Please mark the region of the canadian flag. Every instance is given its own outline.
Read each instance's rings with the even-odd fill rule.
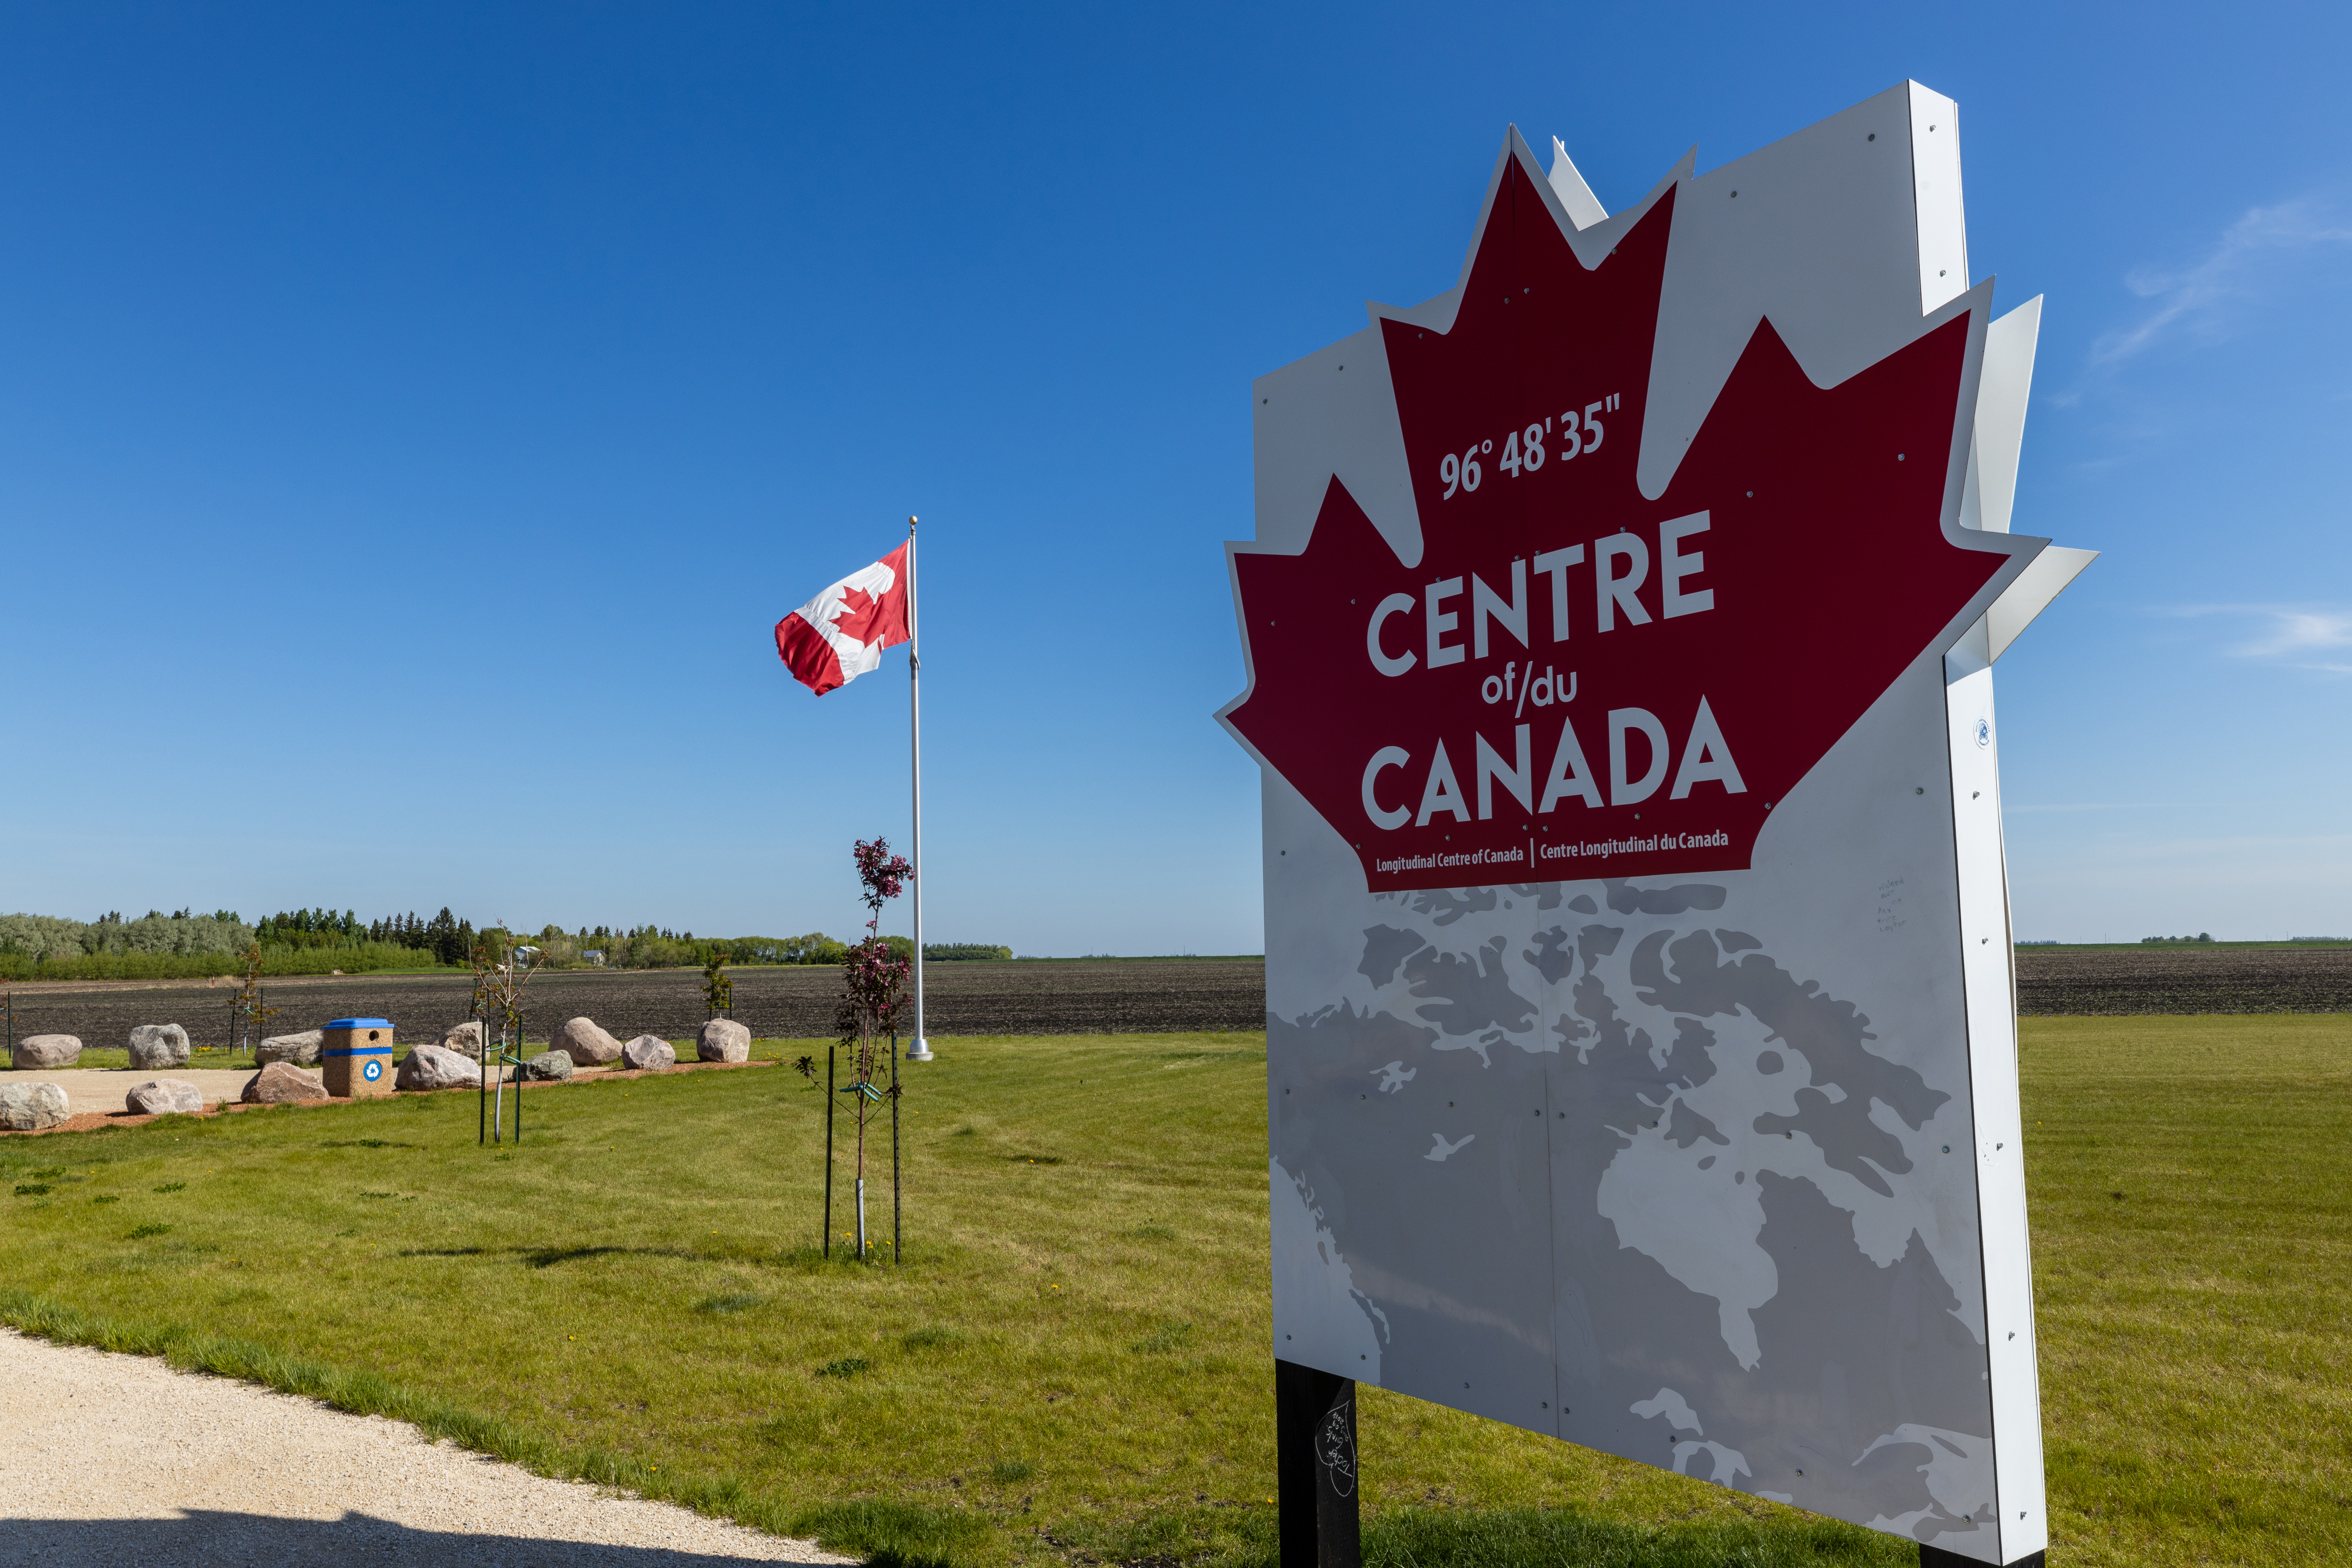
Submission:
[[[909,640],[908,545],[903,545],[882,560],[835,583],[777,623],[774,634],[779,655],[796,678],[820,696],[877,667],[884,649]]]

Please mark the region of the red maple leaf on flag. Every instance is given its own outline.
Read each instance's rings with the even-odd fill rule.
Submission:
[[[1303,552],[1232,555],[1253,684],[1223,717],[1353,847],[1373,890],[1744,868],[1769,812],[2012,559],[2007,540],[1970,548],[1948,538],[1942,520],[1972,321],[1966,310],[1835,387],[1815,387],[1767,320],[1759,323],[1661,495],[1643,496],[1636,476],[1675,192],[1666,193],[1588,270],[1516,156],[1498,183],[1452,327],[1442,331],[1390,316],[1380,322],[1423,541],[1423,560],[1407,569],[1335,476]]]
[[[903,600],[896,603],[871,595],[865,589],[853,586],[845,590],[840,602],[841,607],[830,616],[833,625],[839,632],[862,643],[871,644],[884,640],[885,634],[895,633],[903,638]]]

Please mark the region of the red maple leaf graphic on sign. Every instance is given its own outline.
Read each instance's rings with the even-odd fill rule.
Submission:
[[[1636,474],[1675,194],[1668,190],[1590,270],[1580,260],[1517,158],[1507,159],[1450,330],[1380,322],[1425,550],[1408,570],[1335,476],[1302,553],[1233,555],[1254,682],[1227,721],[1357,849],[1373,890],[1743,868],[1769,812],[2011,559],[2007,542],[1967,549],[1947,538],[1942,519],[1971,324],[1965,311],[1833,388],[1814,386],[1768,321],[1759,325],[1661,496],[1643,496]]]

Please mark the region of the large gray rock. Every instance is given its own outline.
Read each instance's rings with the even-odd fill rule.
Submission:
[[[157,1115],[177,1113],[199,1113],[205,1109],[203,1097],[198,1086],[183,1079],[154,1079],[135,1086],[126,1094],[126,1109],[132,1114]]]
[[[575,1064],[572,1057],[560,1050],[551,1050],[524,1061],[520,1074],[526,1079],[557,1081],[570,1079],[573,1075]]]
[[[17,1070],[67,1068],[76,1064],[82,1048],[81,1040],[70,1035],[46,1034],[27,1037],[16,1042],[12,1065]]]
[[[178,1024],[139,1025],[131,1030],[129,1043],[130,1067],[136,1071],[186,1066],[191,1058],[191,1046],[185,1030]]]
[[[62,1087],[49,1083],[14,1083],[0,1087],[0,1130],[14,1131],[35,1131],[55,1126],[65,1121],[70,1113],[69,1099]]]
[[[425,1044],[413,1047],[398,1067],[394,1087],[404,1090],[428,1090],[464,1087],[478,1087],[481,1081],[480,1068],[472,1057],[436,1045]]]
[[[643,1070],[666,1068],[676,1065],[675,1050],[667,1042],[649,1034],[633,1038],[623,1049],[623,1059],[630,1068]]]
[[[240,1098],[243,1102],[265,1105],[320,1101],[329,1099],[322,1080],[288,1063],[279,1062],[267,1065],[247,1083]]]
[[[258,1065],[285,1062],[303,1067],[318,1066],[323,1047],[323,1031],[315,1029],[261,1040],[256,1048],[256,1058]]]
[[[751,1037],[749,1026],[730,1019],[714,1017],[702,1027],[698,1043],[698,1058],[703,1061],[724,1062],[740,1062],[748,1060]]]
[[[446,1028],[438,1043],[442,1048],[478,1058],[484,1046],[486,1036],[485,1026],[480,1019],[469,1019]]]
[[[623,1049],[622,1042],[587,1017],[582,1016],[568,1020],[557,1032],[551,1047],[564,1054],[577,1066],[602,1066],[619,1059]]]

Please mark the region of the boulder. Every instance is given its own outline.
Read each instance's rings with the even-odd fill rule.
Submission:
[[[185,1030],[178,1024],[139,1025],[131,1029],[129,1042],[130,1068],[140,1070],[185,1066],[191,1058],[191,1046]]]
[[[316,1029],[264,1039],[256,1047],[257,1065],[284,1062],[307,1067],[318,1066],[323,1046],[323,1030]]]
[[[197,1086],[184,1079],[154,1079],[134,1086],[126,1096],[126,1109],[132,1114],[153,1115],[202,1112],[204,1107],[203,1096]]]
[[[483,1048],[486,1037],[485,1026],[480,1019],[469,1019],[462,1023],[451,1026],[444,1033],[439,1042],[440,1048],[460,1053],[478,1059]]]
[[[630,1068],[642,1070],[666,1068],[676,1065],[675,1050],[667,1042],[650,1035],[643,1035],[633,1039],[623,1048],[623,1059]]]
[[[551,1047],[566,1055],[573,1064],[581,1066],[601,1066],[616,1060],[622,1055],[622,1043],[589,1018],[582,1016],[567,1021],[557,1032]]]
[[[79,1037],[61,1034],[47,1034],[27,1037],[16,1042],[12,1066],[18,1070],[72,1067],[78,1060],[82,1047]]]
[[[320,1079],[288,1063],[278,1062],[267,1065],[246,1084],[240,1098],[243,1102],[267,1105],[321,1101],[329,1098]]]
[[[560,1050],[551,1050],[539,1056],[528,1059],[522,1065],[520,1076],[526,1079],[557,1081],[571,1079],[573,1075],[575,1064],[572,1057]]]
[[[479,1087],[481,1080],[480,1068],[472,1057],[440,1046],[426,1044],[413,1047],[398,1067],[394,1087],[404,1090],[425,1090],[464,1087]]]
[[[54,1083],[34,1083],[0,1085],[0,1130],[14,1131],[36,1131],[63,1123],[70,1113],[69,1100],[64,1089]]]
[[[713,1018],[701,1028],[698,1044],[698,1056],[700,1060],[718,1062],[740,1062],[748,1060],[751,1036],[748,1026],[731,1019]]]

